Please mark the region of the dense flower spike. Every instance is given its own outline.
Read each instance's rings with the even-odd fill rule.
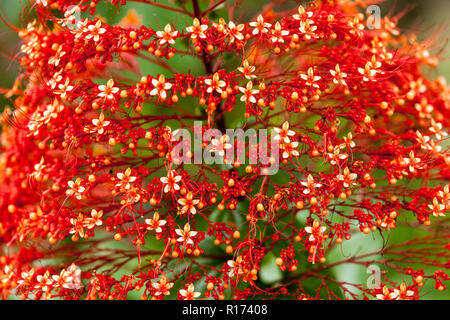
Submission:
[[[369,29],[357,2],[324,0],[278,13],[270,5],[248,22],[226,21],[225,17],[210,22],[209,14],[224,1],[212,1],[211,7],[201,10],[196,0],[193,13],[175,5],[147,2],[190,18],[189,23],[178,28],[170,22],[160,30],[127,22],[112,25],[94,15],[101,1],[126,9],[126,0],[35,0],[32,7],[38,18],[19,31],[22,43],[18,59],[22,68],[15,84],[6,94],[16,108],[3,111],[0,147],[0,294],[4,299],[15,293],[24,299],[125,299],[135,291],[144,299],[220,299],[275,298],[281,295],[299,299],[339,298],[420,299],[424,283],[430,281],[438,291],[446,289],[450,237],[446,223],[450,207],[450,155],[446,141],[450,124],[450,90],[444,78],[428,79],[423,67],[435,67],[438,59],[412,37],[402,34],[387,16],[378,29]],[[421,230],[419,239],[416,232],[402,242],[387,243],[374,252],[348,257],[327,264],[327,254],[355,236],[373,237],[395,232],[397,227]],[[173,154],[181,139],[179,128],[202,134],[209,129],[217,129],[213,137],[201,136],[200,149],[210,156],[224,158],[230,150],[245,148],[245,159],[225,159],[223,164],[192,161],[184,163]],[[390,272],[381,274],[381,284],[375,288],[335,279],[329,269],[335,266],[351,263],[368,267],[368,256],[375,262],[381,255]],[[254,130],[267,129],[278,148],[265,157],[254,150],[264,150],[264,142],[236,141],[224,130],[238,126]],[[199,60],[204,66],[204,75],[178,71],[170,61],[176,55]],[[269,262],[282,272],[282,280],[268,284],[260,281],[260,270]],[[164,70],[157,74],[141,75],[138,58],[148,60]],[[263,175],[279,159],[278,174]],[[194,151],[189,148],[184,157],[195,161]],[[316,278],[323,284],[307,285]]]

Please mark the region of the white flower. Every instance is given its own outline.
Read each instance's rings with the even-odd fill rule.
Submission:
[[[30,271],[26,272],[21,272],[21,279],[17,281],[18,285],[18,287],[24,286],[28,286],[30,285],[35,271],[33,267]]]
[[[253,85],[252,81],[249,81],[244,89],[244,87],[239,87],[239,89],[243,94],[244,95],[240,98],[240,102],[241,101],[249,103],[255,103],[257,102],[255,97],[254,95],[259,93],[259,90],[253,89],[252,90]]]
[[[55,55],[49,58],[48,63],[49,64],[53,65],[57,67],[59,65],[61,57],[62,57],[67,53],[63,51],[61,45]]]
[[[216,72],[211,79],[206,79],[204,80],[205,84],[209,86],[207,89],[208,94],[209,93],[213,93],[215,91],[219,93],[222,93],[222,88],[226,86],[226,82],[222,80],[219,79],[219,74]]]
[[[41,178],[42,174],[42,170],[45,169],[46,165],[44,165],[44,157],[41,157],[41,158],[40,162],[34,165],[34,171],[31,175],[37,180],[39,181]]]
[[[232,260],[228,260],[227,263],[227,264],[230,268],[228,275],[230,277],[234,277],[235,275],[239,275],[244,273],[244,271],[242,269],[242,256],[238,256],[236,260],[237,261]]]
[[[101,27],[103,25],[102,24],[101,20],[98,20],[95,25],[93,24],[89,25],[85,31],[89,34],[85,35],[85,39],[92,39],[96,42],[98,42],[100,39],[100,35],[106,33],[106,29]]]
[[[157,290],[155,294],[155,296],[164,295],[169,295],[170,293],[170,289],[173,287],[174,283],[168,281],[166,277],[166,276],[163,275],[159,281],[155,283],[152,283],[152,287],[156,289]]]
[[[152,219],[147,219],[146,218],[145,223],[150,226],[146,228],[148,229],[146,230],[155,230],[157,234],[158,233],[162,232],[162,228],[161,227],[165,225],[167,221],[165,220],[161,220],[159,217],[159,213],[157,212],[155,212]]]
[[[43,275],[38,275],[36,278],[36,279],[38,283],[34,287],[35,289],[39,289],[44,292],[50,291],[51,288],[50,287],[52,283],[52,280],[48,277],[50,276],[48,272],[48,271]]]
[[[448,184],[444,186],[443,190],[438,192],[437,195],[441,200],[442,202],[445,206],[450,208],[450,185]]]
[[[295,131],[291,130],[289,130],[289,122],[287,121],[285,121],[282,126],[281,128],[274,128],[274,130],[276,134],[274,137],[274,140],[279,141],[281,140],[282,141],[285,143],[289,143],[290,141],[289,137],[291,137],[295,136]]]
[[[154,87],[154,89],[149,94],[153,96],[157,95],[163,100],[167,99],[167,91],[165,90],[168,90],[172,88],[172,84],[167,82],[166,81],[164,75],[161,74],[158,78],[159,79],[152,79],[151,83]]]
[[[411,151],[409,155],[409,158],[403,158],[403,161],[409,166],[409,170],[410,172],[414,172],[415,170],[415,166],[416,166],[420,163],[421,159],[420,158],[416,158],[414,154],[414,151]]]
[[[192,192],[188,192],[185,198],[181,198],[177,201],[182,207],[180,211],[181,214],[185,214],[185,213],[189,212],[194,215],[195,214],[197,213],[195,206],[196,205],[200,202],[199,201],[198,199],[193,199],[193,195]]]
[[[441,140],[448,135],[447,132],[443,131],[442,132],[443,125],[442,127],[442,123],[438,123],[433,120],[435,119],[431,119],[431,124],[430,131],[433,132],[438,140]]]
[[[311,67],[309,67],[307,73],[308,74],[301,74],[300,76],[304,81],[305,79],[305,83],[307,86],[311,86],[315,88],[319,88],[319,85],[315,83],[321,79],[321,77],[319,76],[314,75],[314,69]]]
[[[36,0],[36,4],[44,6],[48,6],[48,1],[46,0]]]
[[[80,289],[82,285],[81,282],[81,269],[76,265],[72,263],[67,270],[65,270],[63,274],[65,279],[65,283],[63,285],[64,288],[69,289]]]
[[[195,18],[193,21],[193,26],[190,26],[185,29],[190,33],[191,33],[191,39],[196,39],[197,37],[200,38],[205,39],[206,37],[205,31],[208,29],[208,26],[200,23],[199,19]]]
[[[224,135],[218,139],[212,139],[211,142],[211,149],[208,151],[212,152],[216,152],[221,156],[223,157],[225,154],[225,150],[229,149],[233,146],[229,143],[228,142],[230,141],[230,137],[226,134]]]
[[[307,21],[301,21],[300,24],[299,30],[302,34],[303,32],[303,37],[305,40],[309,40],[313,38],[319,38],[318,34],[313,33],[317,30],[317,26],[313,25]]]
[[[282,158],[285,159],[289,158],[289,156],[293,156],[296,157],[300,155],[297,149],[299,142],[297,141],[292,142],[286,143],[281,146],[283,150]]]
[[[284,41],[283,37],[289,35],[289,31],[280,29],[282,28],[279,22],[276,22],[276,23],[273,30],[272,31],[272,35],[271,39],[272,43],[284,43]]]
[[[343,185],[346,189],[347,188],[351,185],[355,185],[357,183],[354,181],[357,177],[357,174],[355,173],[350,173],[349,169],[347,166],[344,170],[343,174],[341,174],[337,175],[337,179],[340,181],[343,181]]]
[[[122,181],[120,181],[115,185],[118,187],[123,187],[127,190],[130,189],[131,185],[131,183],[135,181],[136,179],[136,177],[135,176],[131,176],[131,168],[128,168],[124,171],[126,172],[120,172],[116,174],[117,178]]]
[[[347,77],[347,73],[341,72],[339,64],[337,64],[334,70],[332,69],[329,70],[330,73],[333,77],[333,81],[335,84],[339,84],[345,86],[347,85],[346,81],[343,79]]]
[[[104,120],[104,116],[103,111],[99,116],[99,118],[98,119],[94,119],[93,118],[92,123],[95,127],[91,129],[90,128],[90,133],[92,133],[96,132],[99,134],[103,134],[104,132],[104,128],[110,124],[110,121]]]
[[[98,211],[96,209],[92,209],[91,212],[91,216],[90,218],[86,218],[85,221],[86,226],[88,229],[92,229],[96,226],[101,226],[103,223],[102,219],[101,219],[103,215],[103,211],[102,210]]]
[[[256,68],[253,66],[249,65],[248,61],[246,60],[244,60],[241,68],[240,66],[237,70],[244,74],[244,77],[249,80],[253,79],[251,78],[256,78],[256,75],[253,74]]]
[[[311,228],[311,226],[307,226],[304,228],[306,232],[310,234],[309,238],[307,239],[310,241],[320,240],[320,239],[325,231],[326,230],[326,226],[320,226],[320,222],[316,219],[315,219]]]
[[[254,35],[266,33],[268,32],[268,28],[272,27],[271,26],[271,24],[266,22],[264,22],[264,19],[262,15],[259,15],[256,22],[250,22],[249,25],[254,28],[253,32],[251,33]]]
[[[307,178],[307,182],[303,181],[300,183],[307,188],[302,192],[305,194],[309,194],[309,193],[314,191],[315,188],[319,188],[323,185],[319,183],[315,183],[314,180],[313,176],[310,173]]]
[[[119,90],[119,88],[115,87],[114,86],[114,81],[115,80],[112,79],[108,80],[107,85],[100,85],[98,86],[98,90],[100,91],[98,95],[99,97],[103,97],[107,99],[114,99],[114,94],[116,94]]]
[[[71,217],[70,222],[73,226],[68,233],[76,235],[78,234],[80,237],[84,238],[85,233],[84,229],[85,225],[85,221],[84,217],[82,213],[79,213],[78,217],[76,218],[72,218]]]
[[[328,153],[328,158],[330,159],[330,163],[331,165],[335,165],[339,163],[339,160],[344,160],[348,158],[348,155],[344,153],[342,155],[340,152],[340,146],[335,146],[333,152],[334,153]],[[344,145],[345,147],[345,144]]]
[[[433,217],[434,216],[436,217],[441,216],[445,216],[444,212],[445,210],[445,205],[438,202],[438,200],[435,196],[433,199],[433,204],[427,206],[432,210]]]
[[[233,23],[235,22],[230,21],[228,25],[229,29],[228,28],[227,32],[230,37],[230,43],[233,43],[235,40],[236,39],[240,41],[244,40],[244,36],[241,32],[244,28],[245,27],[244,24],[241,24],[237,26]]]
[[[160,45],[164,45],[166,43],[173,45],[175,42],[174,38],[177,37],[178,33],[178,31],[172,31],[172,27],[168,24],[167,24],[164,29],[164,31],[157,31],[156,34],[160,39],[159,41]]]
[[[70,85],[70,79],[68,78],[67,77],[64,84],[59,84],[58,87],[59,90],[53,92],[56,94],[60,95],[61,99],[63,99],[64,100],[67,96],[68,92],[72,91],[74,89],[74,85]]]
[[[68,185],[70,189],[69,188],[66,192],[66,195],[71,196],[73,195],[74,196],[79,200],[83,199],[82,198],[82,193],[87,189],[83,186],[81,186],[81,182],[82,183],[80,178],[78,178],[74,181],[68,181]]]
[[[379,300],[398,300],[399,290],[395,290],[392,292],[390,292],[388,288],[385,285],[383,288],[383,293],[381,294],[377,294],[376,297]]]
[[[363,79],[366,83],[367,82],[374,79],[372,78],[377,74],[377,70],[373,67],[372,62],[370,62],[370,61],[366,63],[365,68],[361,68],[361,67],[358,68],[358,72],[363,75]]]
[[[303,6],[300,5],[298,9],[298,14],[294,14],[293,17],[295,20],[299,20],[303,22],[306,22],[310,24],[314,24],[314,21],[308,18],[311,18],[313,14],[314,13],[310,11],[306,11]]]

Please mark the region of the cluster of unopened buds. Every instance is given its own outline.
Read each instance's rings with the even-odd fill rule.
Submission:
[[[30,8],[38,17],[22,29],[12,26],[23,40],[17,60],[22,68],[13,87],[5,92],[14,106],[3,111],[0,151],[0,293],[3,299],[15,294],[22,298],[127,299],[136,294],[143,299],[231,299],[291,297],[298,299],[370,298],[375,299],[419,299],[427,280],[440,292],[447,288],[450,240],[447,215],[450,210],[450,154],[446,140],[450,119],[450,90],[444,78],[428,79],[423,68],[436,66],[437,58],[411,36],[402,34],[395,26],[396,19],[383,18],[379,29],[368,29],[364,15],[365,2],[323,0],[278,13],[273,2],[249,21],[240,23],[209,18],[225,1],[192,1],[193,13],[184,6],[147,2],[186,17],[190,23],[179,27],[169,23],[159,30],[139,24],[139,17],[132,11],[116,26],[94,15],[101,1],[127,11],[127,0],[34,0]],[[240,146],[250,149],[250,141],[236,141],[224,131],[238,128],[270,131],[268,136],[253,147],[262,151],[262,145],[274,140],[277,147],[269,155],[271,165],[279,158],[277,173],[269,174],[260,154],[250,160],[249,150],[244,161],[186,164],[175,159],[172,152],[178,143],[178,128],[202,133],[215,128],[222,134],[214,137],[201,136],[201,148],[221,157]],[[368,267],[367,254],[355,255],[327,264],[327,253],[360,233],[364,238],[402,231],[412,236],[399,243],[387,243],[371,254],[376,259],[382,256],[388,272],[383,273],[376,289],[335,279],[329,268],[350,263]],[[200,61],[205,72],[194,73],[176,68],[171,59],[177,56]],[[268,285],[259,279],[262,267],[273,262],[282,274],[282,280]],[[138,64],[143,60],[155,64],[163,73],[142,75]],[[193,159],[191,150],[184,156]]]

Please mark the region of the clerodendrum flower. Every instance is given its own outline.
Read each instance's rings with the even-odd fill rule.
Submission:
[[[107,85],[99,85],[98,88],[99,92],[98,96],[101,97],[103,97],[107,99],[114,99],[114,94],[118,93],[120,88],[114,87],[114,81],[115,80],[112,79],[108,80]]]
[[[222,93],[222,88],[226,86],[226,82],[222,80],[219,79],[219,75],[216,71],[211,79],[205,79],[204,81],[209,87],[208,86],[207,91],[208,93],[212,93],[215,91],[219,93]]]
[[[172,84],[166,81],[165,77],[161,74],[158,78],[159,79],[152,79],[152,84],[154,88],[151,92],[150,90],[150,95],[154,96],[156,95],[160,97],[160,99],[165,100],[167,97],[167,90],[171,89],[172,88]]]
[[[257,76],[253,74],[256,69],[256,67],[254,66],[249,65],[249,64],[248,60],[244,60],[241,67],[238,68],[239,71],[244,74],[244,77],[249,80],[253,78],[257,78]]]
[[[148,26],[147,19],[131,9],[119,23],[99,14],[97,0],[32,0],[30,19],[23,28],[10,27],[22,38],[17,56],[20,71],[11,89],[0,89],[12,106],[5,108],[0,118],[0,298],[15,296],[25,299],[125,299],[138,292],[142,299],[274,299],[345,299],[349,293],[353,299],[418,299],[424,296],[424,281],[431,282],[437,291],[444,291],[449,280],[449,235],[446,221],[450,208],[448,130],[450,126],[450,89],[444,76],[429,77],[425,70],[438,66],[431,39],[421,43],[416,36],[397,29],[397,18],[383,17],[376,28],[369,28],[372,21],[359,13],[370,2],[321,0],[290,10],[286,0],[280,0],[242,16],[247,2],[213,1],[206,7],[193,0],[164,4],[154,1],[140,1],[172,12],[159,30]],[[349,262],[365,265],[367,261],[385,267],[386,256],[390,261],[376,289],[367,288],[366,281],[329,271],[335,266],[346,268]],[[342,252],[339,247],[348,241],[351,247],[372,247],[374,252]],[[133,1],[104,0],[122,11],[134,7]],[[281,278],[273,283],[264,277],[271,268],[279,268]],[[219,17],[225,11],[232,20]],[[373,240],[380,234],[384,241]]]
[[[186,244],[194,244],[193,240],[191,238],[196,236],[197,235],[197,231],[191,231],[189,223],[186,223],[183,229],[177,229],[175,230],[176,234],[180,237],[176,240],[179,242]]]
[[[195,292],[194,284],[191,283],[187,288],[188,289],[181,289],[179,290],[179,294],[186,300],[193,300],[201,295],[201,293],[199,292]]]
[[[233,147],[232,146],[229,142],[230,138],[227,134],[223,135],[218,139],[215,138],[211,140],[211,145],[210,152],[217,152],[222,158],[225,154],[226,150],[227,150]]]
[[[117,187],[122,187],[126,189],[130,189],[131,187],[131,183],[133,183],[137,178],[136,176],[132,176],[131,173],[132,173],[131,168],[128,168],[124,171],[126,172],[118,172],[116,176],[117,176],[118,181],[116,184]]]
[[[172,190],[176,191],[179,190],[180,190],[180,185],[179,187],[178,182],[180,182],[182,178],[180,175],[176,175],[176,172],[172,170],[169,170],[167,176],[168,177],[161,177],[160,179],[163,184],[167,184],[166,185],[164,188],[164,192],[166,193]]]
[[[253,89],[253,85],[252,81],[249,81],[246,86],[247,87],[239,87],[239,89],[243,94],[243,95],[240,100],[247,103],[256,103],[256,100],[255,95],[259,93],[259,90]]]
[[[202,39],[206,39],[207,37],[205,33],[205,32],[208,28],[208,25],[202,24],[200,23],[199,19],[195,18],[194,18],[192,26],[186,28],[186,29],[190,34],[191,32],[191,39],[196,39],[197,37]]]
[[[156,34],[160,39],[159,41],[160,45],[163,45],[167,43],[170,45],[172,45],[175,43],[175,39],[178,35],[179,32],[177,30],[173,31],[171,25],[167,24],[164,29],[164,31],[157,31]]]
[[[174,284],[173,282],[169,282],[167,278],[163,275],[159,281],[154,283],[152,283],[152,287],[156,289],[155,296],[165,295],[169,295],[170,294],[170,290],[173,286]]]
[[[105,126],[106,128],[110,123],[111,122],[107,120],[106,121],[103,113],[101,113],[98,119],[94,119],[93,118],[92,123],[94,126],[91,130],[88,129],[90,133],[92,133],[96,132],[99,134],[103,134],[105,130]]]
[[[197,213],[196,207],[195,207],[199,202],[199,200],[197,199],[193,199],[193,195],[192,192],[188,192],[185,198],[182,198],[178,199],[178,203],[182,206],[180,210],[181,215],[182,214],[189,213],[193,214],[193,215]]]
[[[159,213],[157,212],[156,211],[151,219],[146,219],[145,221],[148,226],[149,224],[148,230],[154,230],[158,233],[162,232],[162,226],[166,225],[167,221],[159,218]]]
[[[289,122],[287,121],[285,121],[282,126],[281,128],[274,128],[276,135],[274,135],[274,140],[279,141],[281,141],[285,143],[290,143],[290,138],[288,137],[292,137],[295,136],[295,131],[289,129]]]
[[[249,25],[254,28],[253,32],[253,35],[262,34],[264,34],[268,32],[270,27],[273,26],[269,23],[264,21],[264,17],[261,15],[259,15],[256,22],[250,22]]]
[[[320,239],[323,235],[326,229],[326,226],[320,226],[320,222],[316,219],[315,219],[312,226],[307,226],[305,227],[305,231],[310,234],[309,238],[307,239],[310,241],[315,241]]]

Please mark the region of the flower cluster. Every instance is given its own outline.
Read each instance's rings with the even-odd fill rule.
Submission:
[[[125,299],[135,291],[144,299],[207,299],[235,299],[288,296],[299,299],[329,298],[418,299],[427,279],[440,291],[446,289],[450,235],[445,221],[450,209],[450,154],[445,140],[450,123],[450,89],[443,78],[429,79],[422,68],[436,66],[437,58],[411,36],[401,34],[395,26],[395,19],[384,18],[379,29],[369,29],[357,3],[323,0],[285,12],[277,12],[269,5],[251,21],[239,23],[220,18],[212,22],[208,16],[224,1],[212,1],[210,7],[200,11],[197,0],[193,0],[195,10],[149,2],[188,17],[192,23],[180,28],[168,23],[159,30],[137,24],[133,11],[117,26],[93,16],[101,0],[36,0],[33,6],[38,18],[22,29],[14,27],[23,41],[18,58],[22,69],[14,86],[7,93],[15,108],[3,111],[0,150],[0,294],[5,298],[16,292],[21,298]],[[221,156],[238,143],[224,133],[228,126],[271,130],[270,136],[279,146],[279,154],[269,156],[280,161],[277,175],[261,175],[266,165],[258,158],[250,164],[235,161],[224,165],[201,163],[187,166],[171,157],[176,144],[175,129],[194,129],[193,120],[203,121],[199,132],[216,127],[223,136],[204,140],[201,147]],[[357,235],[368,237],[393,232],[397,227],[421,230],[427,235],[387,245],[371,253],[374,257],[387,254],[390,273],[383,275],[381,287],[374,289],[338,281],[327,271],[333,266],[350,263],[368,266],[365,254],[327,263],[327,253]],[[206,70],[202,75],[177,70],[171,61],[175,55],[199,60]],[[259,274],[266,262],[271,260],[284,276],[281,282],[263,286]],[[137,58],[152,62],[165,72],[141,76]],[[128,1],[104,1],[125,10]],[[320,279],[322,284],[311,289],[308,279]],[[405,282],[396,282],[391,274],[401,275]],[[78,11],[86,16],[78,21],[74,16]]]

